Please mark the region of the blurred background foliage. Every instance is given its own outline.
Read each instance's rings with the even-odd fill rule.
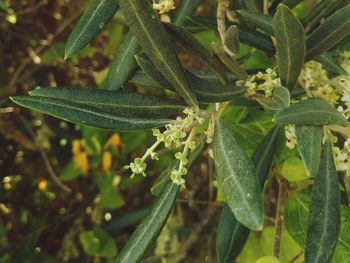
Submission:
[[[157,176],[171,164],[172,153],[164,152],[160,162],[150,167],[149,177],[130,179],[128,172],[122,167],[146,150],[153,140],[149,131],[119,133],[78,126],[32,111],[18,108],[9,102],[8,96],[25,94],[35,86],[70,86],[95,87],[103,84],[110,62],[127,32],[122,16],[118,13],[99,36],[87,47],[69,60],[63,60],[65,42],[75,23],[89,2],[84,0],[0,0],[0,205],[0,262],[113,262],[114,257],[125,243],[139,221],[146,213],[152,199],[150,189]],[[216,262],[215,247],[215,233],[222,202],[221,195],[213,181],[213,162],[206,151],[195,163],[187,178],[187,187],[180,195],[173,213],[149,256],[143,262]],[[251,154],[272,125],[271,116],[258,109],[238,101],[226,112],[224,117],[238,137],[247,152]],[[266,227],[262,233],[252,233],[246,246],[237,262],[254,263],[258,258],[273,254],[274,231],[273,227],[278,185],[277,179],[271,179],[266,194]],[[205,0],[194,16],[186,21],[188,27],[207,23],[205,29],[194,33],[196,38],[209,49],[211,42],[219,42],[215,26],[207,22],[215,21],[216,1]],[[295,181],[307,179],[304,166],[296,151],[289,150],[285,147],[284,138],[280,138],[278,163],[282,165],[282,174],[290,183],[289,188],[295,187]],[[245,68],[252,72],[274,66],[276,62],[273,55],[241,43],[239,57],[244,63]],[[282,238],[281,262],[302,262],[300,255],[301,249],[284,230]],[[181,50],[180,57],[185,67],[201,69],[201,64]],[[303,1],[294,10],[300,18],[304,17],[315,1]],[[304,171],[296,179],[294,171]],[[130,85],[133,90],[144,88]]]

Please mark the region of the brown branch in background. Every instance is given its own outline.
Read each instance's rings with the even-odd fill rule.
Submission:
[[[217,13],[217,29],[219,33],[220,38],[223,46],[224,45],[225,45],[226,24],[225,22],[226,18],[226,10],[229,5],[229,4],[228,0],[218,0]]]
[[[177,263],[182,262],[187,256],[187,255],[193,246],[195,245],[199,238],[200,234],[211,221],[211,220],[215,215],[217,211],[218,207],[210,207],[206,212],[204,217],[201,222],[197,225],[195,229],[190,236],[184,243],[181,250],[177,253],[172,261],[173,263]]]
[[[274,247],[274,256],[278,258],[279,258],[280,252],[281,239],[283,227],[283,213],[286,199],[287,195],[287,184],[286,180],[277,173],[276,176],[279,186],[278,200],[276,212],[275,234]]]
[[[46,168],[48,172],[50,178],[54,185],[56,185],[58,188],[67,193],[71,193],[72,191],[71,189],[66,186],[59,180],[54,171],[44,150],[38,142],[37,143],[36,137],[34,132],[27,121],[24,118],[20,117],[21,120],[27,129],[33,139],[35,145],[40,153],[41,156],[44,162]]]

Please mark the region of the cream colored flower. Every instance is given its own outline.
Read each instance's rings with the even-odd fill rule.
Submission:
[[[175,9],[174,1],[172,0],[160,0],[160,2],[156,3],[157,2],[153,2],[153,9],[158,11],[161,15],[162,14],[169,12],[171,10]]]

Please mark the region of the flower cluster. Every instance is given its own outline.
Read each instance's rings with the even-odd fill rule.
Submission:
[[[179,166],[171,173],[171,178],[177,185],[184,185],[185,182],[183,176],[187,174],[186,166],[188,163],[188,158],[189,151],[195,149],[196,145],[194,138],[196,134],[195,132],[195,128],[198,124],[202,124],[204,120],[200,113],[196,113],[193,109],[187,108],[182,112],[187,115],[183,118],[178,116],[176,119],[165,126],[165,130],[162,132],[158,129],[153,129],[153,134],[156,138],[156,142],[149,148],[141,158],[137,158],[126,167],[132,170],[131,178],[138,174],[146,176],[146,171],[147,165],[145,161],[149,157],[154,160],[158,160],[158,156],[155,151],[162,143],[166,148],[173,149],[177,149],[183,147],[183,152],[176,152],[175,157],[179,162]]]
[[[153,9],[158,11],[161,15],[162,14],[169,12],[171,10],[175,9],[174,1],[172,0],[160,0],[156,2],[153,1]]]
[[[259,92],[263,93],[266,97],[271,97],[273,93],[274,88],[281,85],[281,83],[280,79],[275,71],[269,68],[267,68],[265,73],[259,72],[251,77],[243,83],[236,83],[240,86],[243,86],[247,88],[247,95],[250,96],[254,95]]]

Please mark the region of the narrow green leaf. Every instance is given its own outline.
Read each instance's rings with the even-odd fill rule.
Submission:
[[[231,263],[241,252],[248,238],[250,230],[240,223],[237,220],[228,205],[225,204],[220,217],[217,234],[216,247],[217,255],[219,263]],[[275,149],[277,136],[280,128],[276,125],[266,136],[253,155],[252,160],[256,168],[256,174],[258,175],[261,187],[263,187],[269,171]]]
[[[180,3],[179,7],[177,7],[177,11],[174,17],[174,23],[177,25],[183,25],[187,17],[191,16],[196,10],[200,4],[201,4],[202,0],[181,0]]]
[[[170,121],[166,119],[157,119],[156,116],[162,116],[167,113],[171,114],[176,113],[182,110],[184,107],[171,100],[166,100],[151,96],[141,95],[143,94],[121,92],[117,93],[109,91],[93,89],[69,88],[53,88],[49,89],[38,89],[31,92],[34,97],[20,96],[10,98],[16,103],[22,106],[35,110],[40,111],[71,122],[104,129],[132,130],[145,129],[163,126]]]
[[[176,51],[156,13],[153,10],[149,2],[148,1],[130,0],[118,0],[125,17],[128,17],[127,21],[133,34],[137,37],[141,46],[155,66],[167,80],[179,93],[185,100],[188,104],[196,108],[198,107],[196,98],[194,94],[190,89],[184,74],[182,67],[176,54]]]
[[[289,90],[281,86],[274,88],[274,90],[271,98],[263,96],[263,95],[257,97],[256,99],[261,106],[267,111],[271,112],[275,114],[284,109],[285,108],[289,107],[290,103],[290,94]]]
[[[319,126],[296,126],[297,146],[300,154],[303,160],[308,171],[310,176],[315,177],[317,174],[319,168],[322,148],[323,127]]]
[[[138,226],[129,239],[127,243],[115,260],[116,263],[122,263],[126,262],[131,263],[135,263],[140,262],[150,247],[156,239],[163,227],[167,219],[168,218],[175,203],[176,198],[179,191],[179,186],[175,184],[170,180],[162,192],[156,199],[151,209]]]
[[[219,183],[221,185],[228,204],[238,221],[252,230],[261,230],[263,226],[263,206],[262,195],[253,164],[242,148],[239,145],[231,130],[220,120],[216,120],[213,149],[216,171]]]
[[[90,106],[100,107],[115,113],[122,114],[126,117],[154,117],[165,116],[179,113],[184,109],[184,105],[174,100],[138,93],[125,91],[116,93],[117,92],[108,91],[100,89],[88,88],[40,88],[34,90],[29,93],[32,96],[46,97],[55,99],[59,99],[86,104]]]
[[[168,23],[164,23],[165,28],[171,37],[176,41],[184,48],[187,50],[195,57],[199,60],[216,74],[223,84],[227,84],[227,79],[225,75],[225,70],[218,59],[195,38],[189,32],[184,29],[173,24]]]
[[[240,96],[244,93],[244,89],[236,87],[232,82],[230,85],[224,85],[220,82],[214,79],[210,80],[207,80],[200,78],[188,71],[185,71],[185,75],[189,82],[193,91],[200,102],[218,102],[227,101]],[[138,55],[136,59],[142,70],[149,75],[137,73],[131,81],[138,84],[150,87],[159,88],[166,88],[174,91],[174,90],[165,78],[161,75],[150,61],[146,58],[144,56]]]
[[[227,30],[225,36],[225,44],[229,50],[235,54],[239,54],[239,36],[238,29],[236,25],[231,25]]]
[[[333,47],[343,39],[347,37],[350,33],[350,3],[347,6],[339,10],[329,17],[308,36],[306,43],[307,50],[306,57],[306,61],[313,59],[325,52]]]
[[[292,9],[298,5],[299,3],[303,1],[304,0],[283,0],[282,3],[287,6],[291,9]]]
[[[224,49],[213,42],[212,45],[213,50],[220,60],[226,67],[228,69],[240,79],[245,80],[248,78],[248,74],[247,73],[238,63],[234,57],[230,57],[224,50]]]
[[[278,62],[279,71],[282,83],[282,85],[286,87],[290,90],[294,88],[299,77],[304,61],[306,49],[305,40],[305,35],[303,27],[299,20],[295,17],[291,10],[287,6],[280,4],[274,17],[274,22],[276,42],[277,46]]]
[[[308,216],[310,196],[307,192],[300,192],[292,197],[288,198],[285,208],[284,217],[284,224],[288,232],[292,237],[301,247],[305,247],[307,225],[308,223]],[[342,206],[341,209],[341,229],[336,248],[331,263],[337,263],[341,262],[348,263],[350,262],[349,256],[350,238],[349,232],[350,230],[350,208]]]
[[[108,90],[119,90],[124,88],[129,79],[133,74],[137,66],[134,55],[138,52],[140,48],[136,36],[135,38],[130,31],[126,36],[110,66],[104,87]]]
[[[319,170],[314,182],[310,204],[309,221],[306,238],[305,257],[305,262],[325,263],[330,262],[335,249],[340,229],[340,194],[338,184],[338,177],[333,158],[332,143],[327,141],[322,152],[321,162]]]
[[[341,113],[336,110],[333,106],[326,101],[318,98],[309,99],[303,100],[277,113],[274,117],[274,121],[283,124],[294,124],[304,126],[313,126],[332,125],[349,126],[349,123]]]
[[[116,0],[91,0],[88,7],[80,19],[70,35],[67,41],[65,51],[65,58],[69,58],[80,50],[84,47],[95,37],[102,31],[105,26],[115,14],[119,6]]]
[[[256,48],[270,54],[275,52],[275,50],[272,42],[270,38],[266,35],[259,32],[258,31],[246,28],[239,27],[239,31],[240,41],[243,43]]]
[[[234,262],[234,260],[240,253],[244,247],[248,238],[250,231],[247,227],[238,222],[236,218],[227,204],[225,204],[222,210],[219,221],[217,232],[216,247],[216,251],[219,263],[230,263]]]
[[[322,55],[318,56],[315,60],[320,63],[321,63],[324,68],[328,71],[335,74],[340,75],[348,75],[347,71],[341,66],[338,63],[330,54],[324,53]]]
[[[264,31],[268,34],[272,36],[275,34],[274,24],[273,17],[265,15],[259,12],[254,12],[246,9],[242,9],[237,11],[244,19],[245,20],[255,26]]]

